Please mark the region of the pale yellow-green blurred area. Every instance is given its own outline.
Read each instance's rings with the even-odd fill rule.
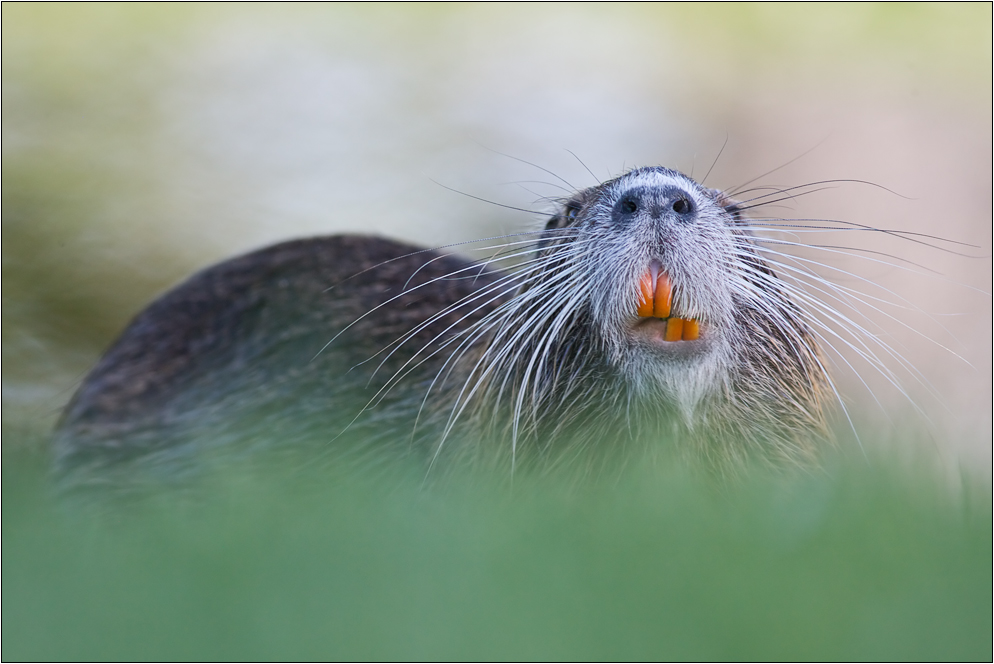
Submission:
[[[758,184],[790,186],[840,177],[879,185],[840,184],[764,213],[794,217],[827,218],[955,240],[972,246],[878,234],[799,236],[807,243],[869,250],[809,250],[824,278],[897,305],[868,300],[866,328],[894,350],[878,354],[894,375],[884,377],[842,344],[832,356],[838,387],[859,429],[925,429],[946,457],[991,474],[991,232],[992,224],[991,5],[259,5],[3,4],[3,416],[6,433],[47,431],[87,370],[132,316],[164,289],[210,262],[286,238],[340,232],[372,232],[436,246],[535,227],[540,218],[453,193],[544,212],[565,187],[584,187],[636,165],[662,164],[704,178],[711,187],[734,187],[781,166]]]

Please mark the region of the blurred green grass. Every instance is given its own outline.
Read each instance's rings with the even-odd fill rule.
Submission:
[[[732,485],[719,485],[682,467],[636,467],[619,480],[568,486],[550,476],[516,478],[513,491],[485,476],[465,477],[424,489],[419,474],[399,468],[389,482],[357,472],[298,476],[233,472],[213,478],[195,496],[176,493],[149,496],[134,505],[111,502],[81,508],[52,499],[43,466],[29,456],[6,454],[3,465],[3,660],[660,660],[989,660],[991,656],[992,519],[990,487],[966,484],[956,493],[928,471],[901,472],[864,460],[836,461],[828,472],[775,477],[757,472]]]

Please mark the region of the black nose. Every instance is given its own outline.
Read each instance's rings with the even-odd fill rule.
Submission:
[[[621,224],[629,223],[635,219],[644,216],[659,220],[665,217],[687,224],[695,219],[697,209],[693,199],[687,191],[675,186],[666,187],[638,187],[630,189],[620,196],[613,210],[614,221]]]

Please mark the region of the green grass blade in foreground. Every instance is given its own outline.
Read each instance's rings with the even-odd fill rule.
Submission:
[[[28,461],[9,456],[3,463],[3,660],[532,659],[703,659],[978,660],[991,658],[992,536],[990,487],[968,487],[957,497],[927,472],[898,473],[880,464],[841,461],[829,473],[775,478],[758,473],[723,489],[679,467],[634,469],[618,481],[563,486],[554,478],[521,478],[512,491],[477,477],[424,490],[417,473],[398,473],[387,490],[380,479],[336,475],[293,482],[285,476],[237,475],[220,477],[194,499],[167,494],[115,513],[78,511],[53,502],[43,472]]]

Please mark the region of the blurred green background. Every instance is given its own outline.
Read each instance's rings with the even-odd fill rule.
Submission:
[[[41,5],[3,4],[3,595],[4,659],[255,658],[827,658],[991,659],[991,8],[990,4],[784,5]],[[894,303],[861,308],[868,326],[895,350],[885,377],[843,347],[832,355],[838,383],[868,454],[845,451],[824,472],[789,479],[760,476],[719,489],[685,469],[638,468],[616,484],[568,490],[551,478],[507,492],[484,483],[425,492],[404,473],[389,492],[377,481],[345,476],[303,491],[279,480],[231,474],[193,508],[170,498],[116,518],[64,510],[47,496],[45,437],[79,381],[128,320],[158,294],[202,265],[288,237],[348,231],[376,232],[430,246],[534,227],[542,218],[482,203],[436,184],[509,205],[544,211],[563,183],[582,188],[634,165],[663,164],[703,178],[721,151],[706,183],[729,188],[780,167],[760,183],[785,187],[830,178],[862,179],[890,189],[841,184],[771,212],[801,218],[829,218],[932,235],[969,244],[898,242],[893,236],[825,239],[822,243],[883,253],[816,251],[824,277]]]

